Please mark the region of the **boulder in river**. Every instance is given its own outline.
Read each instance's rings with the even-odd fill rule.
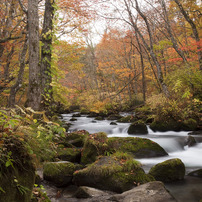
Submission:
[[[144,170],[140,166],[139,162],[135,161],[132,157],[127,154],[115,154],[111,156],[104,156],[100,157],[97,161],[85,168],[81,170],[75,171],[73,181],[77,186],[88,186],[96,188],[103,190],[107,190],[116,192],[121,193],[134,187],[135,186],[154,180],[152,176],[145,174]]]
[[[95,161],[98,155],[103,155],[108,147],[107,143],[108,139],[106,134],[102,132],[99,133],[97,133],[89,135],[85,140],[85,141],[81,156],[81,163],[84,164],[89,164]]]
[[[174,159],[170,159],[165,161],[161,163],[159,163],[154,166],[150,169],[149,174],[151,175],[157,180],[164,182],[171,182],[184,179],[185,173],[185,166],[183,162],[180,159],[176,158]]]
[[[176,200],[166,189],[163,183],[158,181],[152,181],[154,182],[149,182],[134,188],[121,194],[119,194],[115,195],[110,198],[112,201],[121,202],[132,202],[130,201],[138,202],[142,201],[143,202],[176,202]]]
[[[65,186],[70,184],[72,180],[74,171],[78,168],[72,163],[67,161],[60,161],[58,162],[48,162],[44,164],[43,171],[43,178],[48,181],[52,182],[55,186],[60,187]]]
[[[202,178],[202,169],[198,169],[198,170],[193,171],[187,174],[190,176],[197,177],[198,177]]]
[[[117,120],[121,118],[122,118],[122,116],[118,114],[112,114],[108,116],[107,119],[108,120]]]
[[[143,135],[148,134],[148,132],[147,127],[143,121],[137,121],[133,123],[129,126],[127,133],[128,131],[128,134],[139,134]]]
[[[168,155],[166,151],[158,144],[157,143],[145,138],[133,137],[113,137],[108,139],[108,146],[111,151],[120,151],[129,153],[133,155],[133,157],[138,158],[144,158],[157,157],[164,156]]]

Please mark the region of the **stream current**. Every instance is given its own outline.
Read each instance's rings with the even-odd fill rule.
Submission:
[[[69,132],[81,130],[85,130],[90,133],[105,132],[109,137],[136,137],[147,138],[157,143],[164,148],[169,155],[164,157],[150,158],[137,159],[143,166],[143,168],[147,173],[151,167],[156,164],[172,158],[180,158],[185,165],[186,169],[186,174],[194,170],[201,169],[202,167],[202,135],[192,135],[195,139],[197,143],[195,146],[191,147],[186,146],[185,143],[188,137],[188,132],[176,132],[172,131],[164,132],[154,132],[148,127],[148,135],[129,135],[127,132],[130,123],[117,123],[117,125],[110,125],[111,121],[107,120],[95,121],[94,118],[89,118],[85,116],[80,117],[74,117],[78,120],[71,122],[72,124],[70,128],[69,127]],[[179,202],[199,202],[200,199],[202,199],[202,179],[200,178],[185,176],[185,180],[179,182],[167,184],[166,185],[167,188]],[[64,121],[69,122],[73,114],[63,114],[62,116]],[[120,115],[129,115],[124,113]]]

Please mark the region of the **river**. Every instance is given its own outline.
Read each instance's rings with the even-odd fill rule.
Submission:
[[[186,169],[186,174],[192,171],[197,169],[202,168],[202,135],[193,136],[198,144],[192,147],[188,147],[185,143],[188,137],[188,132],[183,131],[181,132],[167,131],[169,132],[154,132],[148,127],[148,135],[129,135],[127,132],[130,123],[117,123],[117,125],[110,125],[111,121],[107,120],[95,121],[94,118],[89,118],[85,116],[75,117],[77,120],[73,122],[70,128],[69,127],[69,132],[80,130],[86,130],[90,133],[104,132],[110,137],[138,137],[147,138],[152,140],[162,146],[166,150],[169,155],[164,157],[138,159],[141,163],[145,172],[148,172],[151,167],[156,164],[169,159],[174,158],[180,158],[185,165]],[[199,199],[202,199],[202,179],[200,178],[185,176],[185,180],[176,183],[166,184],[167,189],[174,195],[179,202],[199,202]],[[71,119],[73,114],[63,114],[62,116],[64,121],[70,122],[69,120]],[[123,115],[128,115],[126,114],[120,114]]]

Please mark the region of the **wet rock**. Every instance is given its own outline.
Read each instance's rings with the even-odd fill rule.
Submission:
[[[128,129],[128,134],[141,134],[143,135],[148,134],[148,131],[146,126],[144,122],[142,121],[135,121],[137,122],[132,123]]]
[[[112,193],[108,193],[105,191],[101,191],[101,190],[90,187],[84,186],[82,186],[78,188],[76,192],[75,192],[73,196],[77,198],[89,198],[96,197],[100,196],[98,197],[109,195]]]
[[[44,164],[43,171],[43,176],[45,180],[52,182],[55,186],[60,187],[65,186],[70,184],[72,180],[74,171],[76,170],[76,166],[72,163],[67,161],[60,161],[58,162],[48,162]]]
[[[72,117],[81,117],[81,114],[79,113],[75,113],[77,114],[73,114]]]
[[[115,122],[111,122],[110,125],[117,125],[117,123]]]
[[[191,136],[188,136],[185,142],[185,145],[188,145],[188,147],[192,147],[192,146],[196,145],[196,141],[194,137],[190,135]]]
[[[188,133],[188,135],[202,135],[202,131],[200,130],[198,131],[193,131]]]
[[[164,202],[162,201],[169,202],[176,202],[176,200],[165,188],[163,183],[158,181],[153,181],[155,182],[149,182],[147,183],[134,188],[121,194],[116,195],[112,196],[109,200],[120,202],[141,202],[139,201],[146,202]]]
[[[72,118],[68,121],[77,121],[77,119],[76,118]]]
[[[145,138],[131,137],[121,138],[123,137],[113,137],[108,139],[108,146],[111,151],[119,151],[126,152],[131,154],[136,158],[144,158],[157,157],[169,155],[167,153],[161,146],[154,142],[150,140]]]
[[[183,163],[180,159],[176,158],[174,159],[170,159],[158,164],[154,166],[150,169],[149,174],[153,176],[156,180],[159,180],[163,182],[171,182],[184,179],[185,173],[185,167]]]
[[[202,178],[202,169],[198,169],[198,170],[193,171],[187,174],[190,176],[197,177],[198,177]]]
[[[81,170],[75,172],[74,175],[73,182],[78,186],[88,186],[96,188],[103,190],[107,190],[116,192],[120,193],[130,189],[139,184],[142,184],[154,180],[154,178],[149,175],[145,174],[144,170],[139,166],[141,165],[130,156],[130,158],[127,156],[114,154],[113,156],[106,156],[100,157],[97,161],[85,168]]]

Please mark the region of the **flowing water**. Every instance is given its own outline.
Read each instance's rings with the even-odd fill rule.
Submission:
[[[148,172],[151,167],[156,164],[172,158],[177,158],[181,159],[184,164],[186,168],[186,174],[194,170],[202,168],[202,135],[193,136],[197,143],[195,146],[191,147],[186,146],[185,143],[188,137],[188,132],[176,132],[172,131],[164,132],[154,132],[148,127],[148,135],[128,135],[127,131],[130,124],[128,123],[117,123],[117,125],[110,125],[111,121],[105,120],[99,121],[95,121],[94,118],[87,118],[85,115],[80,117],[76,117],[77,120],[73,122],[69,130],[70,132],[80,130],[86,130],[90,133],[104,132],[107,133],[108,137],[136,137],[147,138],[159,144],[166,150],[169,155],[164,157],[137,159],[142,163],[144,171]],[[199,202],[199,199],[202,199],[202,179],[194,177],[190,177],[186,176],[184,181],[178,183],[168,184],[166,186],[177,199],[181,202]],[[63,114],[63,120],[69,122],[73,114]]]

